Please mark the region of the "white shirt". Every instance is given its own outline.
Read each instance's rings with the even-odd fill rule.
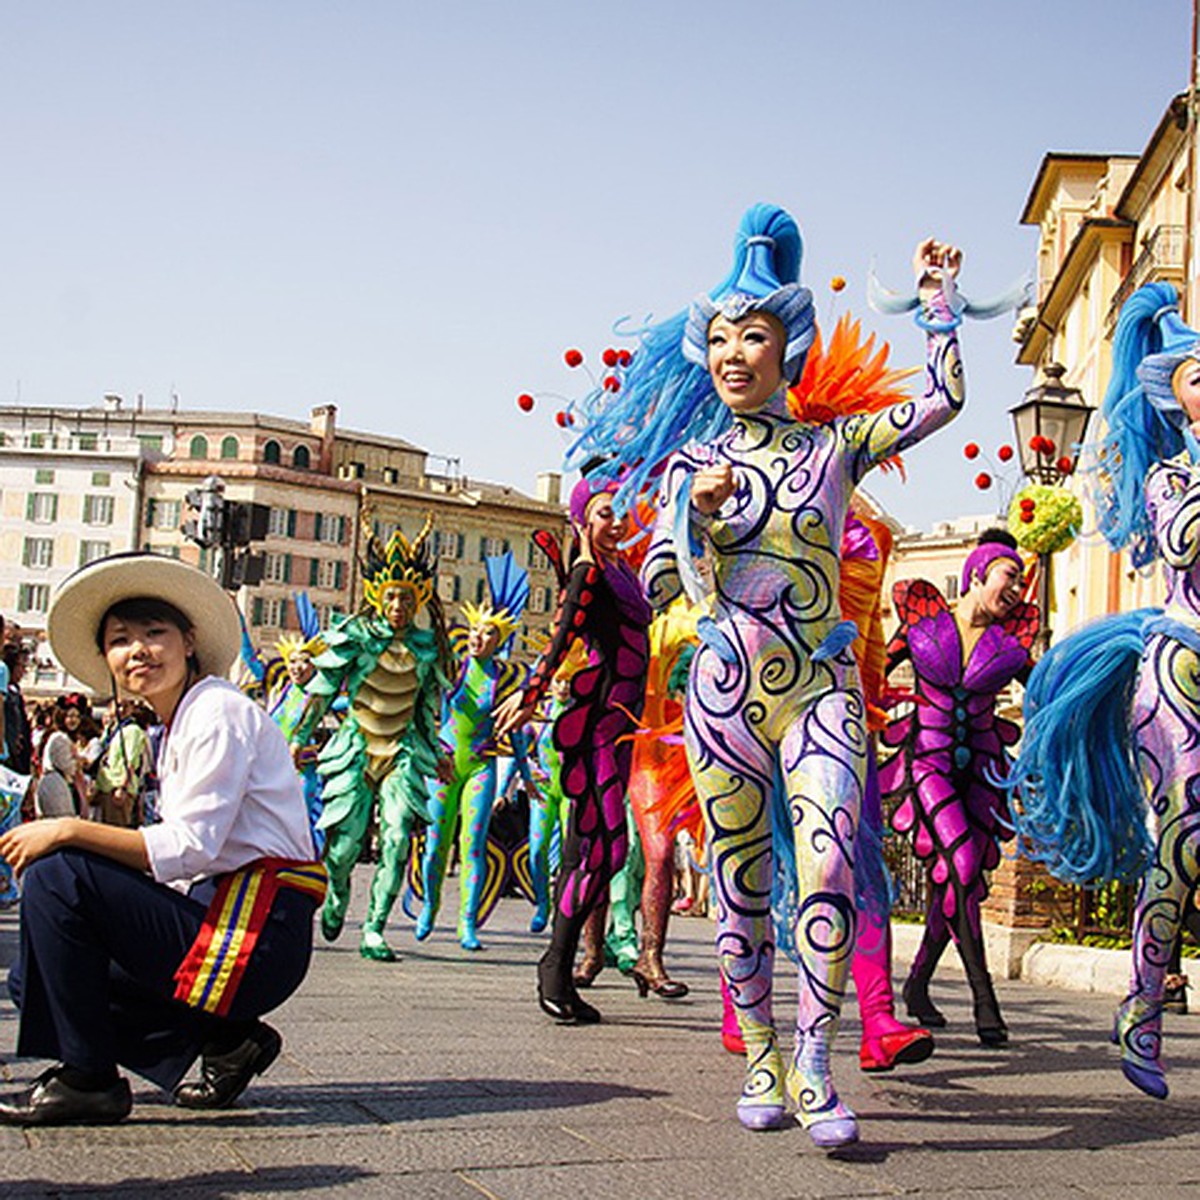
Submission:
[[[284,735],[266,713],[231,683],[208,676],[191,687],[181,699],[164,740],[159,768],[161,823],[142,829],[153,878],[183,890],[196,880],[231,871],[264,855],[311,861],[315,856],[302,788]]]

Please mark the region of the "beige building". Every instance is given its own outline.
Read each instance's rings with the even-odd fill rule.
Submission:
[[[533,531],[544,526],[561,537],[567,530],[557,474],[540,476],[536,498],[505,486],[470,480],[454,469],[430,473],[428,453],[396,437],[337,429],[335,406],[317,407],[308,422],[260,414],[147,409],[110,395],[100,407],[77,409],[0,407],[0,550],[0,609],[39,642],[30,691],[69,687],[43,642],[46,613],[54,587],[79,565],[110,553],[139,549],[179,557],[211,570],[210,554],[185,539],[180,528],[188,513],[185,495],[213,474],[224,480],[226,500],[258,503],[270,508],[266,538],[250,548],[264,557],[264,579],[237,596],[256,644],[268,652],[283,631],[297,628],[293,593],[307,590],[324,623],[358,606],[362,593],[356,566],[366,530],[386,538],[395,527],[412,537],[432,513],[439,564],[439,590],[453,619],[459,602],[484,596],[484,556],[510,548],[532,578],[525,632],[545,631],[551,619],[557,587],[550,565],[530,541]]]
[[[1189,152],[1185,95],[1173,100],[1140,156],[1049,154],[1043,159],[1020,220],[1039,229],[1037,307],[1023,313],[1013,335],[1018,343],[1017,361],[1039,370],[1054,362],[1066,366],[1065,384],[1080,389],[1087,403],[1099,408],[1111,374],[1111,339],[1122,303],[1141,284],[1166,280],[1180,288],[1187,317],[1186,263],[1191,253],[1188,225],[1190,211]],[[1142,575],[1131,569],[1126,555],[1113,555],[1094,529],[1095,516],[1085,499],[1085,536],[1068,550],[1054,556],[1052,630],[1057,636],[1096,616],[1161,601],[1162,585],[1157,571]],[[1093,416],[1088,437],[1100,435],[1099,417]]]

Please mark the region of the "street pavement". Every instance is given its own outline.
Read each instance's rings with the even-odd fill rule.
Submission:
[[[639,998],[632,984],[612,969],[601,975],[590,997],[605,1015],[596,1028],[557,1028],[536,1010],[533,967],[544,940],[525,931],[531,911],[522,900],[504,900],[484,932],[484,952],[464,953],[446,926],[418,946],[402,914],[391,931],[402,961],[388,965],[363,961],[356,949],[367,876],[360,867],[351,922],[339,943],[319,946],[302,991],[272,1018],[285,1038],[284,1053],[231,1111],[204,1114],[175,1109],[153,1088],[135,1080],[135,1113],[121,1126],[30,1131],[0,1127],[0,1198],[43,1195],[197,1198],[299,1195],[437,1200],[655,1200],[659,1198],[926,1197],[1166,1197],[1200,1195],[1200,1016],[1167,1018],[1171,1100],[1155,1103],[1125,1084],[1107,1040],[1112,998],[1007,981],[998,986],[1012,1038],[1007,1050],[985,1051],[973,1036],[966,982],[948,973],[933,991],[950,1022],[929,1062],[886,1075],[864,1076],[857,1067],[858,1014],[851,999],[834,1060],[841,1093],[861,1117],[862,1143],[832,1156],[819,1152],[798,1126],[771,1133],[749,1134],[733,1117],[742,1068],[719,1044],[720,1001],[708,919],[673,919],[669,957],[673,974],[692,985],[692,996],[676,1004]],[[0,1073],[5,1091],[22,1087],[43,1065],[14,1058],[16,1014],[0,1001]],[[0,913],[0,963],[11,962],[16,942],[16,913]],[[794,1008],[795,981],[789,966],[776,999],[781,1028]],[[448,909],[457,908],[455,880],[447,884]]]

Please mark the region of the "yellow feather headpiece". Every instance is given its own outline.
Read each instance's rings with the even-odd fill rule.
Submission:
[[[377,612],[382,613],[382,598],[388,590],[398,587],[410,590],[414,596],[418,612],[428,604],[432,596],[435,568],[427,552],[427,539],[432,527],[432,515],[428,515],[418,536],[411,542],[398,530],[393,532],[385,548],[383,565],[364,584],[364,599]]]
[[[469,627],[487,625],[497,630],[502,645],[516,631],[519,621],[509,613],[508,608],[493,609],[489,601],[485,601],[480,607],[470,602],[464,602],[460,607]]]
[[[324,652],[327,647],[322,634],[318,634],[311,638],[306,640],[299,633],[285,633],[276,643],[276,651],[287,665],[295,655],[302,653],[314,657]]]

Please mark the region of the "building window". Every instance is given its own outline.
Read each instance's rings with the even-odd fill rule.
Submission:
[[[293,452],[293,467],[297,469],[309,469],[311,463],[310,452],[307,446],[303,445],[298,445]]]
[[[320,625],[321,629],[327,629],[342,616],[340,609],[334,605],[322,605],[317,608]]]
[[[281,460],[281,447],[278,441],[272,439],[264,443],[262,453],[264,463],[271,464],[279,464]]]
[[[95,451],[98,447],[98,435],[95,433],[78,433],[76,437],[78,449],[85,451]]]
[[[268,525],[268,536],[285,537],[289,534],[288,509],[274,506],[270,510]]]
[[[110,496],[102,496],[88,495],[84,497],[83,514],[83,520],[85,524],[96,525],[112,525],[114,512],[114,498]]]
[[[400,529],[400,524],[393,522],[388,522],[377,520],[372,525],[374,536],[386,545],[393,533]]]
[[[264,574],[264,581],[274,583],[285,583],[290,582],[290,569],[291,555],[269,552],[265,555]]]
[[[239,452],[239,443],[236,437],[230,435],[222,439],[220,450],[220,456],[222,460],[237,459]]]
[[[162,453],[163,445],[163,435],[139,435],[138,440],[141,447],[144,452]]]
[[[18,591],[18,610],[22,612],[37,613],[44,613],[48,611],[50,596],[50,586],[46,584],[30,584],[26,583],[20,585]]]
[[[531,570],[545,570],[550,568],[550,561],[544,551],[530,538],[528,565]]]
[[[55,479],[55,470],[42,468],[35,471],[35,484],[53,484]]]
[[[253,620],[254,625],[283,628],[286,620],[287,602],[285,598],[276,597],[274,598],[256,598],[254,603]]]
[[[531,589],[529,607],[530,613],[543,614],[550,611],[551,589],[547,587],[535,587]]]
[[[480,606],[485,599],[486,591],[486,579],[482,577],[476,581],[475,592],[475,603]]]
[[[460,580],[457,575],[443,574],[437,578],[437,589],[439,598],[444,602],[453,602],[459,600],[461,588]]]
[[[197,434],[190,440],[189,457],[194,460],[204,460],[208,458],[208,441],[206,436]]]
[[[384,482],[388,484],[395,485],[399,483],[399,472],[397,468],[391,467],[384,467],[382,471],[382,477]]]
[[[45,433],[32,433],[28,435],[28,447],[34,449],[40,449],[44,448],[45,442]]]
[[[158,499],[154,502],[151,525],[154,529],[178,531],[181,521],[181,502],[177,500]]]
[[[433,548],[435,556],[447,560],[453,560],[458,559],[462,556],[464,539],[463,534],[451,532],[435,531],[433,538]]]
[[[959,577],[954,574],[949,574],[944,577],[944,582],[943,593],[946,600],[952,602],[958,599],[959,593]]]
[[[50,523],[56,520],[58,496],[56,493],[28,493],[26,519],[34,523]]]
[[[481,547],[482,551],[482,561],[489,557],[499,556],[505,553],[508,548],[509,542],[505,539],[494,537],[486,537],[482,539]]]
[[[23,558],[23,565],[28,568],[43,569],[51,567],[53,562],[53,538],[43,538],[29,537],[24,539]]]
[[[341,587],[341,572],[342,564],[335,560],[318,560],[316,586],[326,589],[337,589]]]
[[[111,485],[111,474],[108,472],[99,472],[93,472],[91,478],[92,486],[101,487],[107,487]]]
[[[321,542],[334,545],[341,545],[344,540],[346,518],[341,516],[328,515],[317,513],[314,520],[314,539]]]
[[[80,546],[79,565],[84,566],[101,558],[107,557],[111,552],[111,543],[107,541],[91,540],[82,540]]]

